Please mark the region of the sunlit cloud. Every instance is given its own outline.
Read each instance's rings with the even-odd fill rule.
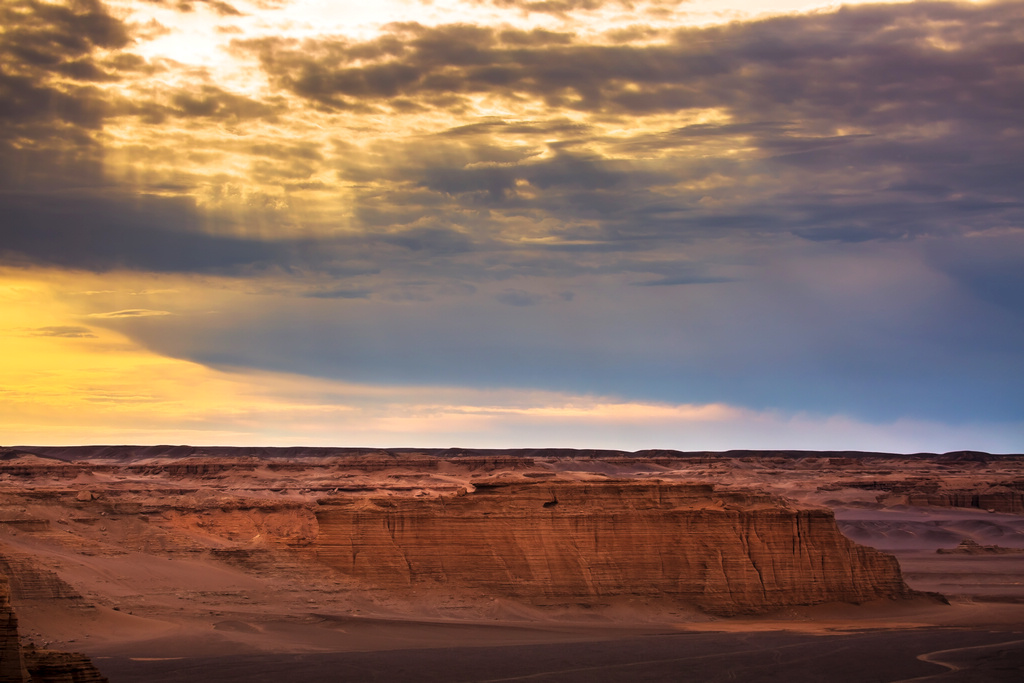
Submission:
[[[46,326],[33,329],[28,333],[32,336],[75,338],[94,338],[95,336],[89,328],[80,326],[66,325],[58,326]]]
[[[125,309],[123,310],[88,314],[88,317],[105,319],[128,318],[148,317],[155,316],[172,315],[167,311],[144,309]]]
[[[6,319],[4,385],[28,424],[47,416],[70,436],[97,420],[112,434],[148,434],[142,427],[251,442],[314,433],[341,442],[396,433],[469,443],[598,438],[621,444],[688,443],[669,423],[687,424],[712,442],[861,443],[904,448],[972,435],[981,442],[1007,444],[1024,404],[1016,379],[1024,370],[1024,141],[1021,54],[1024,2],[909,2],[879,3],[567,0],[289,1],[10,0],[0,10],[0,307]],[[205,383],[231,410],[205,403],[193,419],[183,396]],[[319,381],[346,398],[309,404],[302,395]],[[378,389],[391,403],[376,414]],[[1001,441],[985,441],[986,422]]]

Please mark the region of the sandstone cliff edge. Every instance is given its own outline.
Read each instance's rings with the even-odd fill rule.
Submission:
[[[830,510],[795,507],[772,496],[743,492],[716,491],[712,486],[657,482],[553,482],[477,486],[472,492],[432,499],[383,498],[325,502],[316,513],[320,531],[315,544],[319,561],[369,582],[394,590],[454,586],[536,602],[591,599],[620,595],[669,597],[719,615],[761,612],[783,607],[837,601],[853,603],[911,597],[896,561],[891,555],[853,543],[840,533]]]

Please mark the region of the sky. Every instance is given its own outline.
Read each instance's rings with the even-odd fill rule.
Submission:
[[[723,450],[732,448],[1024,452],[1024,2],[827,3],[811,1],[675,0],[4,0],[0,10],[0,445],[120,443]]]

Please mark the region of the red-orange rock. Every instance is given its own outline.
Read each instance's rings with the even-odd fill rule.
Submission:
[[[711,486],[647,482],[544,482],[482,487],[467,495],[430,499],[386,498],[327,504],[316,513],[321,529],[315,545],[320,561],[384,588],[444,586],[465,588],[532,600],[590,600],[607,596],[665,596],[694,604],[709,612],[728,614],[765,611],[780,607],[838,601],[858,603],[874,599],[910,597],[894,557],[853,543],[840,533],[830,510],[793,507],[772,496],[714,491]]]
[[[11,588],[6,576],[0,573],[0,683],[107,683],[108,679],[95,667],[89,658],[82,654],[37,649],[33,646],[21,647],[16,614],[10,603]]]
[[[7,578],[0,573],[0,683],[24,683],[29,680],[28,672],[25,666],[20,645],[17,617],[10,603],[10,590]]]
[[[108,679],[102,675],[89,658],[82,654],[38,649],[30,646],[24,650],[26,666],[30,674],[31,683],[108,683]]]

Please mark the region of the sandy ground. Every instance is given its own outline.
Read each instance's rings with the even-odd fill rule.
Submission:
[[[200,657],[176,662],[130,660],[116,657],[97,661],[114,680],[142,680],[163,683],[191,680],[270,682],[297,680],[313,682],[344,681],[379,681],[495,683],[502,681],[581,682],[610,681],[770,681],[856,683],[867,681],[1016,681],[1024,664],[1021,633],[927,629],[901,632],[877,631],[816,637],[787,631],[743,633],[691,633],[649,636],[580,643],[440,648],[378,652]]]
[[[52,647],[86,652],[113,683],[152,681],[485,681],[516,680],[545,681],[903,681],[1017,681],[1024,664],[1024,604],[962,596],[945,605],[932,599],[860,605],[824,605],[747,618],[718,619],[658,604],[632,604],[628,600],[602,608],[537,608],[507,603],[496,608],[491,618],[417,618],[399,605],[383,608],[366,600],[361,608],[300,604],[289,593],[245,583],[246,575],[199,562],[174,563],[163,597],[148,594],[140,616],[108,607],[80,608],[42,605],[24,614],[23,627],[27,634],[46,634]],[[137,565],[135,579],[153,579],[152,558]],[[213,599],[218,590],[239,588],[252,599],[237,599],[235,592]],[[201,596],[181,592],[183,578],[191,589],[215,589]]]
[[[858,542],[895,553],[911,588],[945,593],[950,604],[924,598],[900,604],[824,605],[747,618],[718,619],[666,601],[618,599],[595,607],[572,605],[536,607],[486,596],[384,594],[321,569],[296,566],[238,567],[206,553],[182,552],[174,543],[214,547],[223,540],[211,525],[169,515],[156,530],[131,519],[104,518],[92,502],[56,507],[37,494],[52,481],[0,480],[0,512],[8,519],[48,519],[47,532],[0,522],[0,553],[31,559],[82,594],[83,600],[28,600],[17,606],[23,635],[38,645],[87,653],[113,683],[144,681],[705,681],[1024,681],[1024,555],[970,556],[937,554],[966,538],[1010,548],[1024,548],[1024,516],[976,509],[905,505],[863,488],[821,489],[833,479],[815,470],[733,463],[728,467],[621,466],[598,463],[548,462],[528,472],[468,472],[446,464],[429,472],[397,467],[381,472],[280,472],[263,467],[203,478],[189,491],[166,498],[180,507],[242,494],[278,500],[313,500],[323,488],[393,486],[398,495],[427,495],[489,480],[529,476],[585,479],[624,475],[757,488],[834,509],[842,531]],[[186,485],[162,475],[147,480],[97,471],[65,484],[76,490],[129,490]],[[863,477],[905,476],[869,472]],[[302,520],[285,520],[298,530]],[[929,474],[921,465],[912,475]]]

